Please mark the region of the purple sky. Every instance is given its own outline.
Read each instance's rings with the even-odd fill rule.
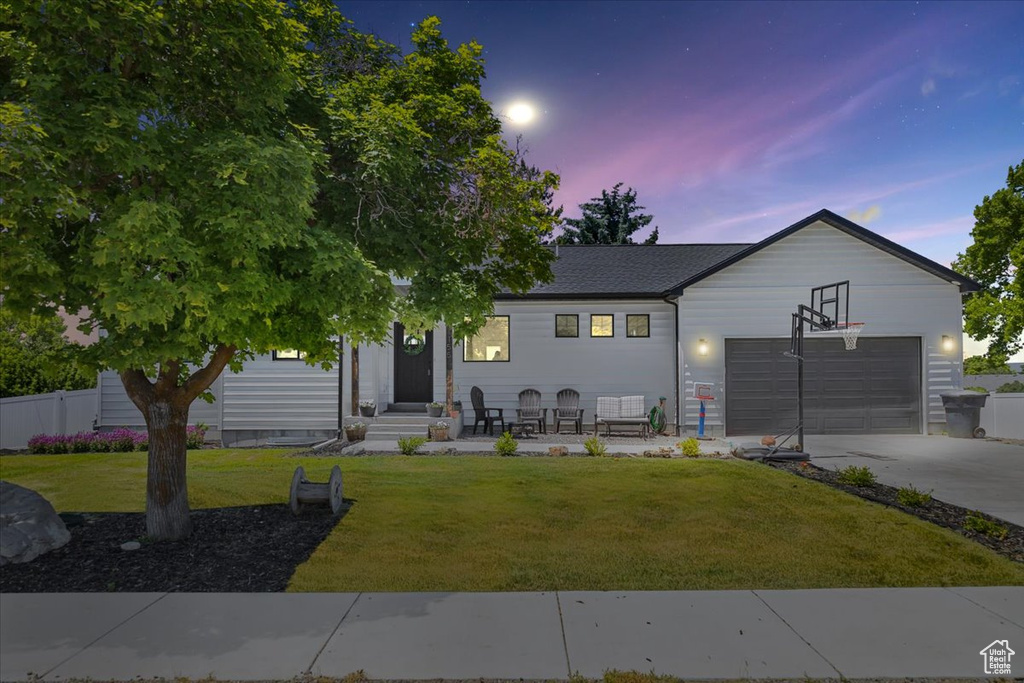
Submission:
[[[528,126],[505,125],[510,137],[522,132],[533,164],[560,172],[563,187],[556,199],[575,217],[578,204],[620,181],[633,187],[660,229],[661,243],[757,241],[822,208],[826,207],[947,266],[971,241],[972,211],[984,196],[1004,186],[1007,168],[1024,159],[1024,2],[841,3],[779,2],[338,2],[357,27],[408,48],[411,25],[428,15],[440,16],[445,36],[453,43],[475,39],[485,46],[488,76],[483,90],[499,112],[518,100],[536,105],[539,117]]]

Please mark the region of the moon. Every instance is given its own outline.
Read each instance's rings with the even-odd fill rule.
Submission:
[[[536,112],[534,107],[530,104],[526,102],[517,102],[508,107],[507,114],[512,123],[523,125],[530,123],[535,118]]]

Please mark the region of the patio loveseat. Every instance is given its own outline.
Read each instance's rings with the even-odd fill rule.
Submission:
[[[612,426],[635,426],[639,428],[639,435],[646,440],[649,434],[649,422],[645,409],[645,396],[625,396],[623,397],[598,397],[594,427],[596,436],[599,432],[599,426],[603,424],[606,428],[606,434],[610,435]]]

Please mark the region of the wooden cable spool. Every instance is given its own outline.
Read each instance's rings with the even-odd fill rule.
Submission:
[[[318,505],[329,504],[334,514],[339,514],[343,507],[342,482],[342,474],[339,466],[335,465],[331,471],[328,483],[319,483],[307,481],[303,466],[297,466],[293,476],[290,492],[290,506],[293,514],[299,515],[302,511],[304,505]]]

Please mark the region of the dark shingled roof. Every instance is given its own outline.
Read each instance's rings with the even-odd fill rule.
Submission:
[[[678,285],[719,263],[752,246],[748,244],[665,244],[661,245],[571,245],[558,247],[558,259],[551,265],[555,279],[550,283],[537,285],[525,296],[529,298],[659,298]],[[498,299],[520,298],[516,295],[504,293]]]

